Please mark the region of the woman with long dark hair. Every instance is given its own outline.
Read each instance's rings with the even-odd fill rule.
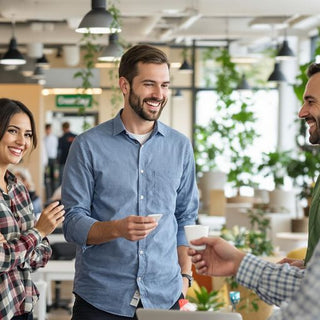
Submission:
[[[31,201],[27,189],[7,168],[11,165],[18,164],[26,153],[36,147],[37,139],[33,115],[25,105],[18,101],[2,98],[0,102],[0,319],[9,320],[33,320],[32,310],[38,299],[38,291],[31,279],[31,273],[38,268],[45,266],[51,255],[51,249],[46,238],[64,219],[64,213],[63,206],[56,201],[43,210],[38,220],[36,222]]]

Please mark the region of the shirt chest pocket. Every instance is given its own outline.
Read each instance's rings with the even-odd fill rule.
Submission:
[[[162,201],[160,202],[167,201],[175,201],[176,194],[180,184],[180,175],[178,171],[168,170],[161,171],[153,171],[152,174],[150,184],[152,187],[151,189],[153,193],[153,197],[154,201]]]

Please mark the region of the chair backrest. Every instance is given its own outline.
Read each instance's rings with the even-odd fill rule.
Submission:
[[[71,260],[75,258],[76,254],[76,246],[74,243],[64,242],[56,242],[51,245],[52,251],[52,255],[51,259],[54,260]]]

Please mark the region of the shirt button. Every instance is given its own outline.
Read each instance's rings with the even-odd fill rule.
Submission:
[[[145,198],[144,197],[142,194],[140,197],[141,200]]]
[[[141,281],[141,277],[139,277],[136,279],[140,282]]]
[[[144,173],[144,170],[140,170],[141,173]]]
[[[140,255],[143,255],[144,253],[144,251],[142,250],[140,250]]]

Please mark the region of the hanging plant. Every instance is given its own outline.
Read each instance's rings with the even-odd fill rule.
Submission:
[[[83,66],[80,71],[79,71],[74,74],[74,78],[79,78],[81,81],[81,85],[79,89],[81,89],[83,94],[89,94],[91,89],[93,88],[92,81],[93,75],[94,77],[93,71],[95,67],[96,57],[101,48],[98,44],[95,43],[97,39],[100,35],[89,33],[85,33],[80,41],[81,46],[84,53],[83,56]],[[111,29],[119,29],[121,25],[120,20],[120,12],[118,8],[112,2],[108,9],[113,18],[111,25],[110,24]],[[86,106],[81,106],[78,110],[79,114],[83,115],[84,119],[83,126],[83,130],[90,128],[90,124],[86,120]],[[97,105],[98,103],[93,95],[92,100],[92,104]]]

